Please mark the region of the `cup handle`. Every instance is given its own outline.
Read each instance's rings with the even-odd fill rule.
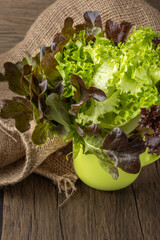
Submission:
[[[147,166],[148,165],[154,162],[160,158],[160,156],[157,156],[157,154],[149,154],[148,151],[148,147],[145,152],[141,154],[140,155],[141,167]]]

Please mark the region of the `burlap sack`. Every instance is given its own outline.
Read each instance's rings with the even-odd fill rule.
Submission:
[[[37,54],[38,48],[42,43],[48,45],[52,42],[53,35],[59,31],[63,25],[63,21],[68,16],[72,16],[77,24],[83,20],[83,13],[88,10],[98,10],[102,16],[102,20],[105,21],[110,18],[118,22],[125,20],[135,24],[135,26],[143,25],[144,26],[152,26],[156,31],[160,31],[160,13],[147,4],[147,3],[140,0],[58,0],[41,14],[31,27],[26,36],[25,39],[8,52],[4,54],[0,55],[0,71],[3,71],[3,63],[7,61],[16,62],[22,59],[25,51],[29,51],[33,55]],[[65,155],[72,151],[71,150],[71,142],[68,146],[57,137],[52,140],[48,140],[46,144],[40,147],[35,146],[31,141],[31,134],[34,124],[32,122],[32,128],[28,133],[21,134],[15,129],[13,121],[5,120],[0,119],[0,124],[1,128],[0,133],[0,185],[12,184],[21,180],[31,173],[34,172],[38,173],[51,179],[58,185],[59,189],[67,190],[70,189],[74,190],[77,177],[74,173],[71,156],[68,162]],[[7,84],[1,83],[0,88],[0,98],[10,98],[13,94],[7,89]]]

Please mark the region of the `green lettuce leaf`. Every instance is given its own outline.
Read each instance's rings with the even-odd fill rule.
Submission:
[[[71,86],[70,82],[70,78],[72,74],[75,74],[81,77],[84,81],[88,88],[91,84],[92,79],[94,71],[94,66],[90,56],[87,52],[84,52],[84,47],[86,44],[83,38],[85,38],[85,32],[82,32],[80,35],[81,40],[74,41],[70,40],[65,46],[65,51],[64,49],[63,55],[59,51],[55,56],[56,61],[57,60],[58,64],[57,68],[63,79],[64,91],[63,97],[69,97],[74,95],[75,90],[73,86]]]
[[[104,114],[113,112],[114,114],[118,113],[117,109],[115,108],[119,105],[119,101],[120,101],[118,92],[114,92],[111,96],[102,102],[98,102],[94,101],[94,102],[91,106],[89,110],[88,108],[86,112],[82,112],[78,114],[78,118],[76,119],[77,123],[84,125],[87,124],[91,123],[96,124],[101,124],[101,122],[100,118],[103,118]]]
[[[79,113],[76,122],[83,125],[92,123],[97,124],[98,124],[103,128],[107,128],[112,129],[115,127],[119,127],[125,125],[140,114],[140,108],[142,107],[146,107],[150,106],[154,104],[158,101],[158,92],[156,88],[145,88],[136,96],[132,96],[134,95],[123,93],[125,94],[121,94],[117,91],[116,91],[109,97],[104,101],[102,102],[94,102],[94,107],[93,104],[90,108],[92,109],[87,109],[87,111]],[[137,121],[137,125],[138,127],[138,123]]]
[[[41,145],[45,143],[47,141],[48,133],[48,126],[46,122],[41,123],[37,124],[32,134],[32,139],[33,143],[37,145]]]
[[[56,93],[52,93],[47,97],[46,102],[47,108],[45,112],[45,116],[48,120],[53,121],[54,121],[55,125],[57,126],[56,129],[59,135],[61,135],[63,138],[64,139],[67,137],[70,131],[70,126],[71,124],[69,115],[66,103],[65,102],[65,101],[60,100],[60,98]],[[61,125],[56,125],[59,124]]]
[[[159,48],[155,49],[152,41],[153,37],[158,35],[150,28],[144,28],[140,27],[139,29],[133,31],[126,43],[121,43],[117,46],[112,43],[107,39],[97,36],[94,44],[86,46],[84,51],[89,53],[94,64],[94,73],[91,84],[103,90],[107,94],[107,99],[102,103],[94,103],[94,108],[92,104],[91,111],[84,109],[79,114],[77,120],[76,118],[77,123],[84,125],[93,123],[98,124],[103,128],[113,129],[115,127],[119,127],[128,124],[133,119],[137,117],[140,113],[140,107],[149,107],[157,102],[159,93],[155,86],[160,80],[160,52]]]

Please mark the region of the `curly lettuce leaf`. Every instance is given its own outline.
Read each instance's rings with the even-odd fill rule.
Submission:
[[[63,97],[68,97],[73,96],[75,91],[74,87],[70,84],[70,79],[72,74],[75,74],[81,77],[84,81],[88,88],[91,84],[92,77],[94,72],[94,67],[93,63],[89,54],[84,52],[84,47],[86,44],[83,38],[85,38],[85,32],[80,33],[80,40],[76,40],[75,42],[71,40],[65,45],[65,49],[63,53],[63,55],[59,51],[55,56],[56,61],[57,60],[58,64],[57,68],[63,79],[64,91]]]
[[[119,98],[119,94],[116,92],[115,91],[112,95],[101,103],[102,102],[95,102],[91,105],[90,109],[87,109],[86,112],[80,112],[77,117],[76,122],[83,125],[91,123],[96,124],[101,124],[101,122],[100,117],[101,119],[104,115],[104,114],[113,112],[114,114],[118,113],[118,110],[117,112],[116,108],[119,104],[120,99]]]
[[[154,86],[160,79],[160,53],[159,48],[155,51],[153,42],[152,41],[153,37],[157,35],[151,28],[142,28],[142,27],[137,30],[134,30],[125,44],[120,43],[117,48],[116,46],[108,40],[97,36],[94,45],[89,46],[85,47],[85,51],[90,54],[95,66],[95,72],[93,78],[93,84],[98,87],[101,86],[101,88],[107,91],[107,87],[115,85],[116,88],[121,92],[130,92],[135,95],[140,89],[144,85],[150,86]]]
[[[125,44],[120,44],[116,46],[108,40],[101,37],[97,36],[94,44],[85,47],[85,52],[88,52],[91,56],[94,66],[94,74],[92,80],[93,85],[102,89],[107,94],[107,99],[102,103],[95,103],[91,111],[85,109],[79,113],[77,120],[76,118],[77,123],[84,125],[93,123],[98,124],[103,128],[107,128],[111,129],[125,125],[140,114],[140,108],[147,107],[157,103],[159,93],[156,85],[160,80],[160,52],[158,47],[155,51],[152,40],[157,34],[150,28],[141,28],[134,30]],[[112,94],[111,89],[113,89]]]
[[[141,117],[139,121],[140,125],[144,127],[149,129],[150,128],[156,133],[160,133],[160,106],[158,105],[153,105],[149,108],[151,109],[141,108]]]
[[[158,105],[152,105],[149,109],[143,108],[141,108],[141,117],[139,121],[141,127],[139,131],[140,131],[143,136],[144,134],[145,144],[148,149],[148,153],[153,154],[151,155],[156,154],[158,157],[160,154],[160,106]]]
[[[110,96],[106,98],[106,100],[101,103],[102,102],[95,102],[91,105],[90,109],[88,109],[85,111],[79,113],[76,122],[83,125],[88,124],[95,123],[93,124],[98,124],[103,128],[113,129],[113,128],[122,126],[128,123],[133,119],[137,117],[140,113],[140,109],[143,105],[144,106],[146,107],[156,103],[158,99],[157,94],[158,96],[158,92],[156,88],[149,88],[151,89],[144,88],[137,96],[133,96],[130,94],[121,94],[117,91],[113,92]],[[138,127],[138,123],[137,121],[137,125]],[[136,124],[135,127],[136,129]]]

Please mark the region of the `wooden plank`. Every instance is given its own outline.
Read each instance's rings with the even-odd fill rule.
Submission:
[[[128,240],[143,239],[141,228],[138,221],[138,217],[136,207],[132,189],[131,187],[119,191],[111,192],[105,192],[92,189],[88,187],[79,181],[78,186],[77,185],[78,190],[72,198],[67,204],[67,206],[63,207],[60,211],[61,227],[64,239],[67,240],[73,239],[80,240],[103,240],[107,239],[115,240],[126,239]],[[137,238],[134,237],[136,233]],[[59,197],[59,201],[61,201]]]
[[[3,217],[3,197],[4,195],[2,190],[0,190],[0,240],[1,238],[2,231]]]
[[[21,183],[11,186],[4,190],[3,220],[2,236],[1,240],[20,240],[24,239],[34,240],[38,239],[41,240],[47,239],[60,240],[62,239],[60,230],[60,226],[58,220],[57,194],[54,186],[51,181],[35,175],[32,175]]]
[[[24,37],[29,28],[41,12],[46,9],[49,5],[55,2],[55,0],[44,0],[46,1],[40,0],[13,0],[15,1],[9,0],[0,0],[0,53],[4,52],[8,50],[13,47],[16,43],[20,42]]]
[[[124,239],[135,240],[135,234],[138,239],[153,240],[158,239],[159,234],[160,212],[160,196],[159,191],[160,181],[157,173],[160,169],[153,164],[152,166],[145,168],[137,181],[130,187],[120,191],[112,192],[103,192],[91,189],[79,181],[77,185],[78,190],[65,206],[61,208],[58,216],[58,204],[64,200],[60,194],[57,200],[57,192],[51,182],[41,177],[32,175],[21,183],[18,184],[5,190],[4,199],[3,223],[2,236],[2,240],[6,240],[11,239],[16,236],[16,240],[23,239],[51,239],[61,239],[68,240],[72,239],[81,240],[96,240],[113,239],[111,240]]]
[[[160,239],[160,226],[159,228],[160,222],[160,163],[159,161],[157,162],[144,168],[139,178],[133,185],[133,192],[135,197],[135,201],[138,213],[139,219],[139,221],[143,234],[145,240],[156,240]]]
[[[62,232],[65,240],[68,240],[72,238],[78,240],[85,239],[94,240],[113,239],[111,240],[123,239],[136,240],[134,239],[151,240],[158,240],[160,236],[160,230],[159,226],[160,222],[160,163],[158,162],[144,168],[139,177],[132,186],[122,190],[114,192],[103,192],[92,189],[79,182],[78,187],[78,191],[74,196],[74,198],[70,200],[67,206],[61,209],[60,214]],[[73,221],[75,215],[78,220],[78,223]],[[59,201],[62,201],[59,195]]]

